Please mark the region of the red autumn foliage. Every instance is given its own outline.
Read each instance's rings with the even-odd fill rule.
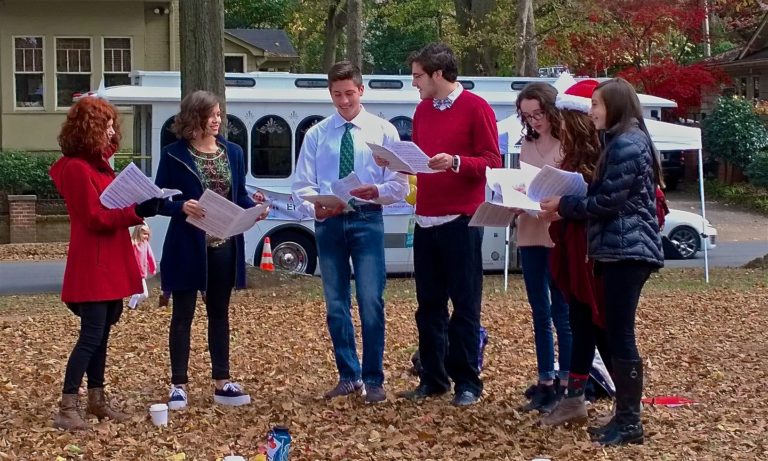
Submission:
[[[641,92],[673,100],[678,104],[675,114],[684,118],[694,109],[700,106],[702,92],[709,90],[717,89],[720,85],[729,82],[729,77],[721,70],[698,64],[684,66],[668,59],[653,65],[639,68],[632,66],[619,73],[620,76],[626,79],[638,88]]]

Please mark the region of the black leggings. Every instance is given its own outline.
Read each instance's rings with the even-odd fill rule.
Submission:
[[[88,374],[88,389],[104,388],[105,367],[108,343],[111,327],[119,320],[123,307],[123,300],[119,300],[68,304],[70,309],[79,315],[81,322],[79,337],[69,357],[66,368],[63,386],[63,394],[78,394],[84,374]]]
[[[655,268],[650,264],[639,261],[620,261],[616,262],[601,262],[600,266],[604,279],[606,311],[607,336],[609,345],[614,358],[624,360],[639,360],[640,358],[636,344],[635,329],[636,312],[642,288]]]
[[[592,317],[592,310],[590,306],[572,299],[569,302],[569,317],[572,335],[572,341],[571,372],[578,375],[588,375],[592,367],[595,348],[599,351],[606,368],[611,372],[612,366],[612,361],[610,349],[607,342],[605,330],[595,324]]]
[[[208,322],[208,345],[210,353],[213,379],[229,379],[229,303],[235,279],[235,247],[231,240],[227,243],[207,250],[208,258],[207,288],[205,299]],[[197,296],[197,290],[172,291],[172,300],[173,310],[169,335],[169,346],[171,362],[172,384],[178,385],[188,383],[188,370],[191,336],[191,326],[195,311]]]

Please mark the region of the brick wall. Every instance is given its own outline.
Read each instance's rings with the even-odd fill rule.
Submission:
[[[10,243],[28,243],[37,241],[36,202],[36,196],[32,195],[8,195],[10,226]]]

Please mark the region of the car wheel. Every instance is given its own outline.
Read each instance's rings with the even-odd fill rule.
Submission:
[[[273,262],[276,269],[281,271],[314,274],[317,262],[317,252],[315,243],[312,239],[301,232],[287,230],[278,232],[270,236]]]
[[[672,230],[669,234],[668,238],[680,253],[684,259],[691,259],[695,256],[700,247],[700,238],[695,229],[687,226],[681,226]]]

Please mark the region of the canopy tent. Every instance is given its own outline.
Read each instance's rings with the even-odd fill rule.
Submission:
[[[697,128],[657,121],[652,119],[645,119],[645,124],[658,151],[683,150],[696,150],[698,157],[698,172],[701,212],[703,228],[706,229],[706,212],[705,205],[701,131]],[[522,134],[522,125],[516,114],[497,122],[500,149],[505,158],[505,167],[511,167],[509,158],[512,153],[519,153],[519,144]],[[507,228],[507,247],[505,251],[505,260],[504,281],[506,290],[508,275],[509,247],[509,228]],[[704,263],[705,281],[709,283],[709,268],[707,244],[701,244],[704,254]]]

